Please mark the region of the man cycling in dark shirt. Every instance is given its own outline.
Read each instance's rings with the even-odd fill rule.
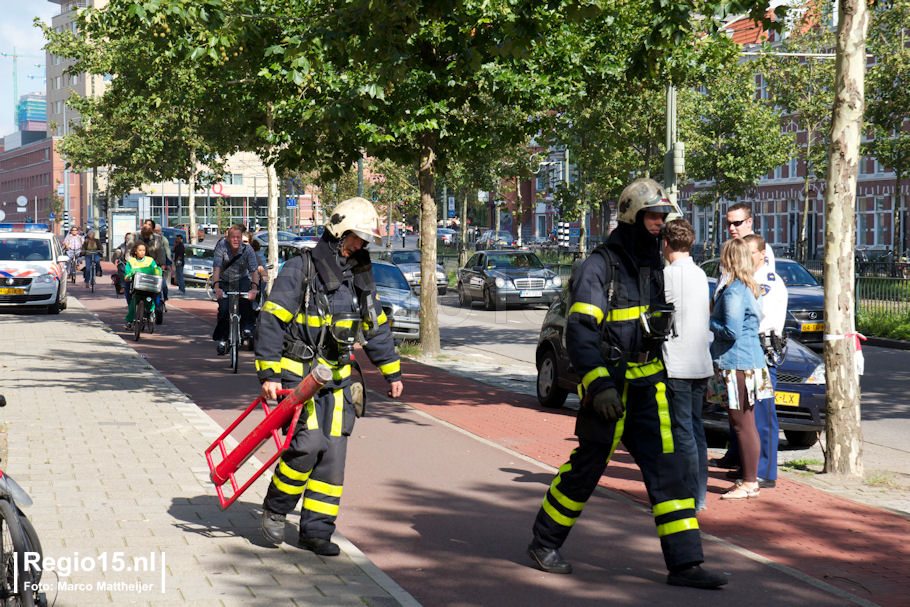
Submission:
[[[212,278],[218,303],[218,318],[212,337],[217,343],[217,353],[222,356],[227,350],[227,341],[229,333],[228,316],[228,299],[225,295],[225,291],[249,292],[247,298],[240,298],[239,305],[241,320],[241,328],[244,334],[250,333],[254,318],[251,302],[255,300],[259,290],[259,264],[256,254],[250,246],[242,242],[244,226],[235,223],[228,231],[226,237],[217,244],[214,251],[213,276]]]

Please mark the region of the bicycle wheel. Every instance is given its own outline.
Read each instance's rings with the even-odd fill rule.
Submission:
[[[238,372],[239,360],[240,339],[239,330],[239,320],[235,317],[231,317],[230,350],[232,371],[236,374]]]
[[[146,325],[146,329],[149,333],[153,334],[155,331],[155,319],[153,318],[156,312],[149,311],[147,320]]]
[[[36,531],[30,521],[22,511],[17,508],[25,536],[28,548],[30,552],[39,554],[38,563],[43,563],[43,550]],[[42,570],[39,566],[36,571],[32,570],[32,581],[36,584],[40,582],[42,574]]]
[[[28,547],[18,513],[8,500],[2,499],[0,503],[0,593],[6,596],[5,605],[13,605],[25,607],[34,607],[34,596],[35,590],[32,586],[32,576],[25,568],[26,555]]]
[[[133,328],[135,341],[139,341],[145,316],[145,300],[139,297],[135,304],[134,313],[134,324]]]

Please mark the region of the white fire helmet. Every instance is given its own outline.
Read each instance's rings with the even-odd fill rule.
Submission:
[[[381,239],[379,227],[379,217],[371,202],[361,197],[354,197],[341,202],[333,211],[325,227],[336,239],[341,239],[346,232],[352,232],[368,243],[381,244]]]
[[[617,222],[635,225],[636,217],[640,211],[649,211],[667,214],[666,220],[682,216],[680,210],[667,196],[660,184],[650,178],[642,178],[634,181],[624,189],[620,196],[617,208]]]

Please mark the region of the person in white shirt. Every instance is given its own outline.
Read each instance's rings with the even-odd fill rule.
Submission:
[[[674,306],[674,333],[663,345],[663,357],[667,375],[667,394],[674,421],[684,428],[676,446],[686,457],[688,464],[685,481],[695,499],[696,512],[705,509],[708,470],[706,440],[701,416],[708,379],[714,372],[709,349],[711,338],[709,326],[709,291],[707,277],[689,255],[696,235],[689,222],[683,219],[675,219],[665,225],[662,232],[662,254],[669,264],[663,271],[666,302]]]
[[[776,391],[777,367],[773,344],[783,337],[788,297],[786,286],[778,275],[766,265],[764,252],[767,245],[762,237],[753,233],[743,237],[751,251],[756,270],[754,275],[761,289],[762,316],[759,326],[759,336],[765,349],[772,386]],[[755,407],[755,421],[761,443],[758,472],[759,486],[763,488],[772,488],[776,485],[777,471],[777,455],[779,436],[779,425],[775,407],[774,398],[758,400]]]

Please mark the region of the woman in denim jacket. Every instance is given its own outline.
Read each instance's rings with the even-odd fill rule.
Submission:
[[[710,322],[710,328],[714,335],[710,353],[718,370],[717,378],[730,420],[739,442],[740,459],[743,469],[742,483],[736,485],[723,495],[722,499],[740,499],[758,497],[757,465],[760,453],[760,444],[754,418],[754,406],[757,400],[768,397],[771,390],[770,378],[758,335],[758,328],[761,317],[761,304],[759,298],[759,287],[754,279],[752,257],[748,246],[740,237],[726,241],[721,252],[721,263],[725,272],[731,279],[716,298]]]

